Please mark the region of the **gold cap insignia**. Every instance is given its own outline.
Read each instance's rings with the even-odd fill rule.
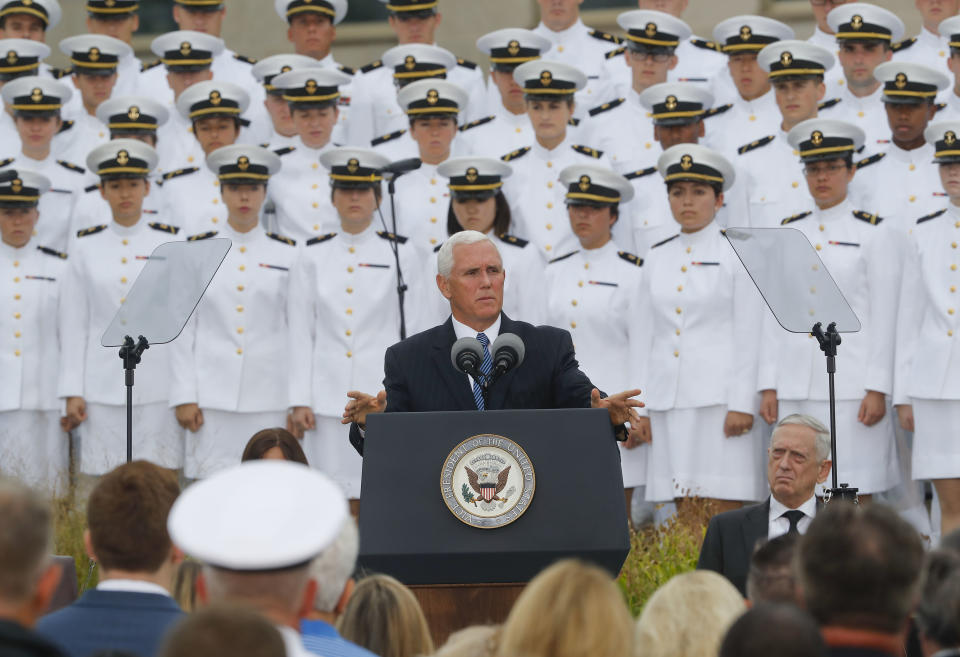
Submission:
[[[957,140],[956,137],[956,133],[952,131],[947,131],[944,135],[944,141],[947,146],[951,146],[955,144]]]
[[[520,47],[520,43],[516,40],[511,40],[508,45],[507,51],[511,56],[515,56],[519,53]]]
[[[579,187],[582,192],[587,192],[591,185],[591,181],[590,176],[584,175],[579,178]]]
[[[116,161],[120,166],[124,166],[129,163],[129,153],[125,150],[120,150],[117,154]]]
[[[11,190],[15,193],[19,193],[22,189],[22,179],[17,178],[12,181]]]
[[[116,0],[105,0],[105,5],[108,7],[114,7],[116,3]]]
[[[237,160],[237,166],[241,171],[245,171],[249,168],[250,164],[249,158],[244,155],[240,155]]]
[[[547,87],[551,85],[552,81],[552,75],[550,71],[545,70],[540,73],[540,82],[542,86]]]
[[[358,159],[354,158],[350,158],[347,163],[347,170],[351,173],[355,173],[359,168],[359,163]]]
[[[783,51],[785,52],[781,53],[780,60],[781,65],[786,67],[790,66],[793,62],[793,58],[792,53],[788,51]]]
[[[863,19],[861,15],[857,14],[852,17],[850,25],[853,30],[858,31],[862,29],[863,25]]]
[[[742,41],[749,41],[752,37],[752,31],[750,27],[745,25],[740,28],[740,37]]]
[[[222,97],[220,92],[216,90],[212,90],[209,95],[209,100],[212,105],[217,106],[222,102]]]
[[[474,167],[469,167],[466,171],[465,177],[467,181],[471,183],[475,182],[478,178],[478,170]]]
[[[316,93],[318,88],[317,83],[314,79],[309,79],[305,85],[305,89],[308,94],[312,95]]]
[[[823,142],[823,135],[821,131],[816,130],[811,133],[811,141],[813,145],[819,147]]]
[[[409,71],[414,69],[416,64],[416,60],[414,56],[409,55],[404,58],[404,68]]]
[[[179,52],[182,56],[186,57],[190,55],[192,51],[192,47],[190,42],[185,41],[180,44]]]
[[[901,72],[896,75],[894,85],[895,83],[896,88],[900,89],[904,89],[907,85],[908,81],[907,75]]]
[[[652,38],[656,35],[658,28],[656,23],[652,22],[648,22],[645,27],[645,33],[647,36]]]
[[[285,65],[281,67],[280,72],[284,73],[288,72],[292,70],[292,67],[288,65]]]
[[[7,62],[12,65],[16,64],[19,58],[17,54],[14,50],[10,50],[7,54],[6,59]]]
[[[96,47],[91,47],[88,52],[88,57],[91,62],[97,62],[100,58],[100,50]]]
[[[672,111],[676,109],[678,105],[678,99],[673,95],[668,95],[665,101],[665,106],[667,110]]]
[[[140,111],[138,106],[134,105],[128,109],[127,117],[131,120],[135,120],[139,119],[140,115]]]
[[[32,90],[30,98],[32,102],[36,103],[40,103],[43,99],[43,92],[41,88],[37,87]]]
[[[437,89],[431,89],[427,92],[426,99],[428,104],[432,105],[436,105],[439,100],[439,95]]]
[[[686,171],[692,168],[693,164],[693,158],[688,154],[686,154],[681,157],[680,164],[681,168]]]
[[[23,0],[22,3],[25,6],[31,6],[32,4],[32,0]]]

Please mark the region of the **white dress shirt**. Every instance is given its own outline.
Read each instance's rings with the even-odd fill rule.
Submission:
[[[786,534],[789,530],[790,524],[788,519],[782,515],[787,511],[794,510],[787,507],[778,501],[771,495],[770,500],[770,506],[768,532],[767,540]],[[812,496],[796,509],[804,513],[804,517],[799,520],[797,526],[800,534],[805,534],[808,528],[816,514],[816,497]]]

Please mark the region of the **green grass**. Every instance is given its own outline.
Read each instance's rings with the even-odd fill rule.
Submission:
[[[76,505],[72,497],[62,497],[53,499],[52,504],[54,527],[54,554],[64,556],[70,556],[74,559],[78,580],[78,591],[81,592],[87,588],[95,587],[97,583],[97,572],[94,567],[92,574],[90,568],[90,561],[85,551],[83,536],[86,526],[85,510]]]

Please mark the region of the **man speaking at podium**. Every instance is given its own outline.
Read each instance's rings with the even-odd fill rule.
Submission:
[[[441,293],[450,301],[451,317],[441,325],[415,335],[388,348],[385,355],[385,388],[375,396],[356,391],[350,391],[342,422],[351,424],[350,441],[359,453],[363,454],[363,432],[367,414],[381,412],[574,408],[606,408],[619,438],[626,439],[624,423],[639,418],[634,408],[644,405],[633,397],[642,391],[635,389],[605,397],[579,368],[569,332],[560,329],[514,321],[502,313],[505,273],[497,247],[485,234],[469,230],[456,233],[439,250],[437,283]],[[451,348],[459,338],[476,338],[483,348],[480,372],[489,373],[493,365],[489,348],[498,336],[507,333],[515,334],[524,342],[525,354],[520,365],[506,372],[491,385],[486,400],[480,387],[467,375],[455,368],[451,360]]]

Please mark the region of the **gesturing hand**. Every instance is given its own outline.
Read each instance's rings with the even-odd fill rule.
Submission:
[[[598,389],[594,388],[591,392],[591,408],[606,408],[610,416],[611,422],[614,426],[639,420],[639,415],[633,408],[644,408],[644,403],[632,397],[641,394],[641,389],[633,389],[602,398]]]
[[[365,427],[367,415],[371,413],[379,413],[384,411],[386,407],[386,394],[385,390],[381,390],[375,397],[359,391],[351,391],[346,394],[350,399],[345,408],[343,415],[342,424],[349,424],[355,421],[360,427]]]

